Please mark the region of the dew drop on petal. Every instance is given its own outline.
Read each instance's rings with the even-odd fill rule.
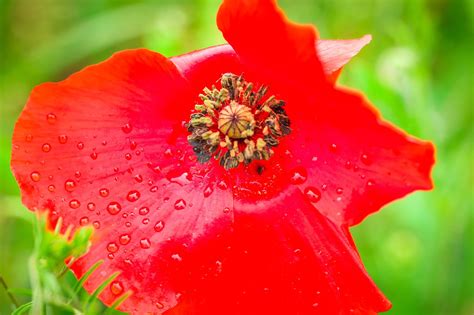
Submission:
[[[98,158],[98,154],[96,152],[92,152],[90,155],[91,159],[96,160]]]
[[[307,179],[307,172],[305,168],[301,167],[297,167],[292,171],[290,181],[292,184],[297,185],[303,184]]]
[[[126,222],[125,225],[127,227],[131,227],[131,222]]]
[[[81,204],[80,203],[78,200],[74,199],[75,200],[71,200],[69,203],[70,208],[75,209],[79,208]]]
[[[131,236],[128,234],[122,234],[119,238],[119,242],[120,244],[125,245],[129,243],[131,239]]]
[[[36,182],[40,181],[41,177],[39,173],[40,172],[32,172],[30,175],[31,180],[35,182]]]
[[[59,135],[58,138],[58,140],[60,144],[64,144],[67,143],[68,139],[67,135],[61,134],[63,135]]]
[[[180,262],[183,260],[182,257],[178,254],[172,254],[171,257],[173,260]]]
[[[54,192],[55,190],[55,186],[53,185],[49,185],[48,188],[49,193],[50,192]]]
[[[99,190],[99,193],[101,197],[107,197],[109,194],[109,190],[107,188],[103,188]]]
[[[110,258],[110,260],[114,259],[115,255],[113,253],[109,253],[107,256],[109,260]]]
[[[213,190],[211,186],[207,186],[204,191],[203,193],[206,198],[210,196],[213,192]]]
[[[142,224],[147,225],[150,221],[150,219],[149,218],[145,218],[142,220]]]
[[[186,203],[184,199],[179,199],[175,202],[174,207],[177,210],[182,210],[186,207]]]
[[[134,180],[139,183],[141,183],[143,181],[143,177],[140,175],[138,174],[134,176]]]
[[[114,201],[114,202],[109,203],[107,207],[107,211],[112,215],[114,215],[118,214],[121,210],[121,205],[117,202]]]
[[[342,194],[343,193],[343,189],[341,188],[337,188],[336,191],[337,194]]]
[[[368,186],[366,187],[372,188],[375,184],[373,180],[368,180],[366,185]]]
[[[112,253],[113,253],[117,252],[119,248],[117,244],[114,242],[110,242],[107,246],[107,250]]]
[[[351,161],[347,161],[345,164],[345,168],[347,169],[351,169],[352,165]]]
[[[131,124],[128,123],[122,126],[122,131],[127,134],[131,132],[132,130],[133,129]]]
[[[164,229],[165,223],[165,222],[161,220],[159,221],[155,224],[154,229],[156,232],[160,232]]]
[[[33,138],[31,134],[27,134],[29,135],[26,135],[25,140],[27,142],[31,142]]]
[[[126,153],[125,155],[125,159],[127,160],[131,160],[132,156],[130,153]]]
[[[148,238],[144,238],[140,240],[140,247],[144,249],[147,249],[151,247],[151,243],[149,239]]]
[[[51,145],[47,143],[45,143],[44,145],[43,143],[42,150],[42,151],[46,153],[51,151]]]
[[[330,152],[331,152],[335,153],[337,150],[337,146],[334,142],[333,144],[331,144],[329,148]]]
[[[96,205],[92,202],[89,202],[87,205],[87,209],[90,211],[94,211],[96,209]]]
[[[84,149],[84,143],[83,142],[79,142],[78,144],[77,142],[77,148],[80,150]]]
[[[149,208],[147,207],[141,207],[138,212],[139,214],[143,216],[148,214],[149,212]]]
[[[71,179],[67,179],[69,180],[66,180],[64,185],[65,189],[67,192],[71,192],[75,190],[76,186],[77,186],[75,181]]]
[[[93,227],[97,229],[98,229],[102,226],[101,225],[99,221],[94,221],[93,223]]]
[[[47,122],[50,124],[55,124],[57,119],[56,115],[52,113],[49,113],[46,117]]]
[[[140,197],[140,192],[136,190],[131,190],[133,191],[130,191],[127,195],[126,199],[130,202],[136,202]]]
[[[310,186],[306,188],[304,192],[309,201],[314,203],[318,202],[321,198],[321,193],[317,188]]]
[[[81,226],[84,226],[88,224],[89,222],[89,218],[86,216],[85,216],[81,218],[79,223],[80,223]]]
[[[223,180],[222,180],[217,184],[218,188],[220,188],[222,190],[226,190],[228,187],[227,183]]]
[[[362,154],[360,158],[362,163],[366,165],[370,165],[371,163],[371,161],[368,155],[364,153],[365,154]]]
[[[122,284],[118,281],[113,281],[110,286],[110,291],[115,295],[120,295],[123,291],[124,290]]]

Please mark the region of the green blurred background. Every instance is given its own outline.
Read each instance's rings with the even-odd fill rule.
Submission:
[[[437,163],[434,173],[436,188],[433,192],[419,192],[391,205],[353,229],[356,241],[368,271],[394,305],[389,314],[474,314],[473,203],[474,199],[473,64],[473,32],[474,0],[281,0],[280,3],[292,19],[317,25],[322,38],[353,38],[368,33],[373,35],[373,42],[344,70],[340,83],[363,90],[388,119],[416,136],[432,140],[437,146]],[[170,56],[224,42],[215,25],[215,16],[219,0],[147,1],[101,0],[0,0],[0,273],[11,287],[28,287],[27,261],[33,247],[31,216],[21,205],[18,188],[9,170],[11,139],[14,123],[33,86],[45,81],[58,81],[89,64],[103,60],[116,51],[127,48],[146,47]],[[5,292],[0,286],[0,314],[10,313]],[[21,302],[28,298],[18,297]]]

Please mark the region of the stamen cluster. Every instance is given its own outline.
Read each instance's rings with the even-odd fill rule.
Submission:
[[[291,131],[289,119],[284,109],[285,101],[277,100],[274,96],[266,97],[268,87],[263,85],[256,89],[253,83],[245,81],[243,77],[230,73],[226,73],[220,78],[221,88],[219,89],[214,86],[210,89],[206,87],[200,97],[202,104],[195,105],[195,109],[190,118],[187,128],[190,133],[188,140],[201,163],[208,162],[213,156],[226,170],[237,167],[241,163],[248,164],[255,160],[269,160],[274,153],[273,148],[279,144],[278,138],[288,135]]]

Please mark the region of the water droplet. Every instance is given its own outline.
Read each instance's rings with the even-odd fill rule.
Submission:
[[[229,213],[230,212],[230,208],[229,207],[225,207],[223,210],[224,213]]]
[[[99,190],[99,193],[101,197],[107,197],[109,194],[109,190],[107,188],[103,188]]]
[[[53,185],[49,185],[48,187],[48,191],[53,192],[55,191],[55,186]]]
[[[74,199],[75,200],[71,200],[69,203],[70,208],[75,209],[79,208],[81,204],[80,203],[78,200]]]
[[[204,191],[203,194],[204,192],[204,197],[206,197],[206,198],[210,196],[213,192],[213,190],[211,186],[207,186]]]
[[[366,165],[370,165],[372,162],[367,154],[362,154],[360,160],[361,158],[361,162]]]
[[[50,124],[55,124],[57,119],[56,115],[52,113],[49,113],[46,117],[47,122]]]
[[[329,148],[330,152],[335,153],[337,150],[337,146],[334,142],[333,144],[331,144]]]
[[[125,223],[126,228],[127,227],[131,227],[131,221],[130,223],[129,221]]]
[[[114,202],[109,203],[108,207],[107,205],[107,210],[111,215],[115,215],[119,213],[121,210],[121,205],[117,202],[114,201]]]
[[[42,150],[42,151],[46,153],[50,151],[51,151],[51,145],[47,143],[45,143],[44,145],[43,143]]]
[[[137,147],[137,143],[135,141],[131,140],[130,141],[130,148],[131,150],[135,150]]]
[[[143,216],[148,214],[149,212],[149,208],[147,207],[143,207],[139,209],[138,213]]]
[[[113,253],[117,252],[119,248],[117,244],[114,242],[110,242],[107,246],[107,250],[112,253]]]
[[[89,202],[87,205],[87,209],[90,211],[94,211],[96,209],[96,205],[92,202]]]
[[[171,257],[173,260],[180,262],[183,260],[182,257],[178,254],[172,254]]]
[[[38,173],[40,172],[32,172],[30,175],[31,180],[35,182],[38,182],[41,178],[40,174]]]
[[[341,188],[337,188],[336,191],[337,194],[342,194],[343,193],[343,189]]]
[[[150,221],[150,219],[149,218],[145,218],[142,220],[142,224],[147,225]]]
[[[140,192],[136,190],[133,190],[128,193],[127,197],[126,197],[129,202],[136,202],[140,197]]]
[[[33,138],[31,134],[27,134],[29,135],[26,135],[25,140],[27,142],[31,142]]]
[[[76,186],[77,186],[75,181],[71,179],[67,179],[69,180],[66,180],[64,186],[66,191],[71,192],[75,190]]]
[[[105,140],[103,142],[102,140],[102,145],[105,146],[106,146],[108,142]]]
[[[164,304],[160,303],[161,302],[156,302],[155,304],[158,309],[163,309],[164,308]]]
[[[299,185],[304,183],[307,179],[307,172],[305,168],[301,167],[296,167],[292,172],[291,179],[290,177],[290,182],[295,185]]]
[[[160,232],[164,229],[165,223],[165,222],[161,220],[159,221],[155,224],[154,229],[156,232]]]
[[[132,130],[133,129],[131,124],[128,123],[123,126],[122,127],[122,131],[127,134],[131,132]]]
[[[186,207],[186,203],[184,199],[179,199],[175,202],[174,207],[177,210],[182,210]]]
[[[144,238],[140,240],[140,247],[144,249],[147,249],[151,247],[151,243],[149,239],[148,238]]]
[[[134,176],[134,180],[139,183],[141,183],[143,181],[143,177],[140,175],[138,174]]]
[[[373,180],[368,180],[366,185],[368,186],[366,187],[372,188],[375,184]]]
[[[321,198],[321,193],[317,188],[310,186],[306,188],[304,192],[307,197],[310,201],[311,202],[315,203],[319,201]]]
[[[90,155],[91,159],[96,160],[98,158],[98,154],[96,152],[92,152]]]
[[[77,148],[80,150],[84,149],[84,143],[83,142],[79,142],[78,144],[77,142]]]
[[[98,229],[102,226],[101,225],[99,221],[94,221],[93,223],[93,227],[97,229]]]
[[[169,149],[166,149],[164,154],[165,154],[166,157],[172,157],[173,153],[172,153],[171,149],[167,148]]]
[[[125,155],[125,159],[127,160],[131,160],[132,156],[130,153],[126,153]]]
[[[220,188],[222,190],[226,190],[228,187],[227,183],[223,180],[219,181],[217,185],[219,189]]]
[[[61,134],[63,135],[59,135],[58,138],[58,140],[60,144],[64,144],[67,143],[68,139],[67,135]]]
[[[115,255],[113,253],[109,253],[107,256],[109,260],[110,258],[110,260],[114,259]]]
[[[125,245],[129,243],[131,239],[131,236],[128,234],[122,234],[119,238],[119,240],[120,244]]]
[[[158,191],[158,187],[156,186],[152,186],[149,191],[152,192],[157,192]]]
[[[89,218],[86,216],[85,216],[81,218],[79,223],[80,223],[81,226],[84,226],[88,224],[89,222]]]
[[[110,286],[110,291],[111,289],[112,294],[117,295],[121,294],[123,292],[123,288],[122,284],[118,281],[113,281]]]
[[[345,164],[345,168],[347,169],[351,169],[352,165],[351,161],[347,161]]]

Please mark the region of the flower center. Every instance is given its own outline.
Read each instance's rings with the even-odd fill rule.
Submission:
[[[226,73],[220,78],[221,88],[219,89],[214,86],[210,89],[206,87],[200,95],[202,103],[195,105],[195,109],[191,115],[187,128],[190,133],[188,140],[201,163],[208,162],[213,156],[226,169],[236,168],[240,163],[248,164],[256,160],[269,160],[274,153],[273,148],[279,144],[278,138],[288,135],[291,131],[289,119],[284,109],[285,101],[277,100],[274,96],[266,97],[267,87],[262,85],[257,90],[253,83],[245,81],[243,77],[230,73]]]

